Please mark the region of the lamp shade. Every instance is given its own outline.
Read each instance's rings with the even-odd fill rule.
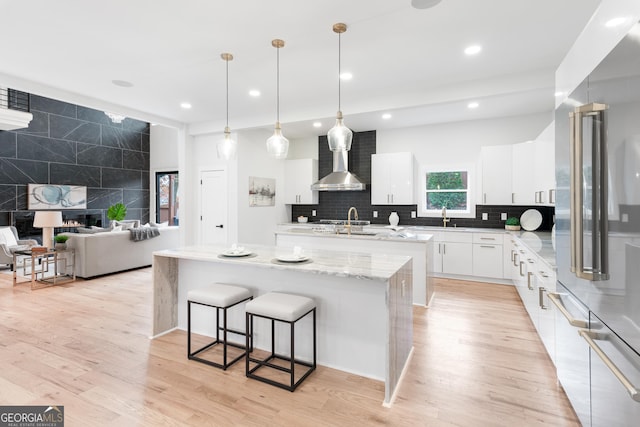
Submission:
[[[33,226],[37,228],[56,227],[63,227],[62,212],[60,211],[37,211],[35,213]]]
[[[341,111],[339,111],[337,116],[336,123],[333,128],[330,129],[327,135],[329,149],[334,152],[339,151],[349,151],[351,148],[353,136],[353,132],[347,127],[344,124]]]

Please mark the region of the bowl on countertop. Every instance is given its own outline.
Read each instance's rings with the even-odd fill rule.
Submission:
[[[297,219],[298,222],[301,223],[307,223],[308,221],[308,217],[303,216],[299,216]]]

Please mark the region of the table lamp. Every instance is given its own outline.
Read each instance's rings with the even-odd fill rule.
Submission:
[[[62,211],[36,211],[35,213],[33,226],[36,228],[42,228],[42,245],[48,249],[53,248],[53,243],[54,227],[60,227],[64,225],[62,219]]]

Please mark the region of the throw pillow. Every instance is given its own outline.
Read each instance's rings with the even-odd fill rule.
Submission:
[[[118,232],[123,230],[123,227],[119,225],[114,227],[111,230],[111,232]]]
[[[13,246],[17,245],[17,241],[12,231],[9,227],[4,227],[0,228],[0,243],[3,243],[8,246]]]

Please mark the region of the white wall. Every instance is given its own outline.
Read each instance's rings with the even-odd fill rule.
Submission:
[[[307,158],[312,159],[318,159],[319,154],[318,151],[318,137],[316,136],[306,138],[302,139],[290,139],[289,151],[288,154],[287,159],[303,159]]]
[[[238,225],[237,242],[271,245],[275,245],[275,238],[276,224],[288,221],[287,210],[283,202],[284,198],[284,161],[271,159],[267,154],[266,147],[266,141],[271,135],[272,131],[258,130],[239,131],[238,137],[239,147],[238,151],[237,200],[237,219]],[[249,176],[268,178],[274,178],[276,182],[276,204],[272,207],[249,207]]]
[[[179,166],[178,129],[157,125],[151,126],[150,133],[150,195],[150,220],[155,222],[156,202],[156,187],[155,176],[156,172],[169,171],[179,171]]]
[[[413,153],[418,164],[456,165],[462,163],[476,163],[480,157],[481,146],[512,144],[535,139],[553,119],[553,111],[546,113],[493,119],[448,123],[399,129],[381,130],[377,131],[376,144],[377,153],[403,152],[408,151]]]
[[[275,245],[274,233],[277,224],[288,220],[287,211],[283,203],[284,183],[284,168],[283,161],[271,159],[266,153],[266,139],[271,135],[271,131],[259,130],[243,130],[236,134],[238,145],[237,159],[226,162],[217,159],[216,144],[222,134],[211,134],[195,136],[187,146],[187,168],[184,188],[191,195],[189,205],[191,214],[188,223],[194,225],[187,230],[187,244],[197,244],[199,240],[200,188],[199,180],[202,171],[211,170],[225,170],[227,174],[228,190],[228,244],[234,243]],[[250,176],[276,179],[276,205],[272,207],[249,207],[248,189]]]

